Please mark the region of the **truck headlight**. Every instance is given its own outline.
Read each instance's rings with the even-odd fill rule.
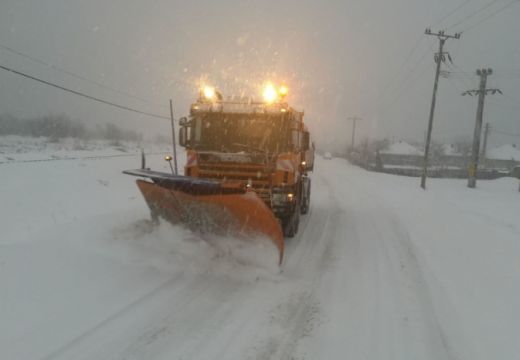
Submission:
[[[272,202],[274,206],[281,206],[294,201],[294,194],[292,193],[273,193],[272,196]]]

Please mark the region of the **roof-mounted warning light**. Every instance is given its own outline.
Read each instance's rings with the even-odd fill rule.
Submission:
[[[215,87],[209,85],[205,85],[200,88],[199,96],[199,100],[208,102],[222,101],[223,98],[221,92],[217,91]]]
[[[284,100],[288,93],[288,87],[284,85],[282,85],[277,88],[270,82],[268,82],[264,85],[263,94],[263,98],[266,103],[271,104],[275,102],[280,102]]]

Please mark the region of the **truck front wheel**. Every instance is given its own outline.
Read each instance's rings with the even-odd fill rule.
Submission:
[[[290,238],[294,237],[297,233],[299,228],[300,214],[300,205],[301,204],[297,203],[294,208],[293,212],[284,219],[282,221],[284,236]]]
[[[306,177],[303,182],[302,191],[302,203],[300,208],[300,212],[304,215],[308,213],[310,205],[311,187],[311,182],[310,178]]]

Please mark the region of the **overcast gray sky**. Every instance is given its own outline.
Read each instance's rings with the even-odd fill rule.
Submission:
[[[291,88],[289,101],[306,111],[306,119],[320,144],[344,144],[351,138],[348,116],[359,115],[365,119],[358,126],[360,138],[389,136],[421,140],[426,129],[434,74],[433,53],[439,44],[436,38],[422,35],[426,27],[463,32],[460,40],[449,40],[446,46],[456,65],[443,65],[444,69],[456,72],[447,79],[441,79],[434,130],[434,141],[451,141],[460,136],[471,136],[475,122],[476,98],[459,96],[462,91],[477,87],[479,81],[474,73],[477,67],[491,67],[496,71],[489,79],[489,87],[500,87],[505,95],[488,97],[484,117],[499,131],[520,133],[520,1],[502,0],[456,0],[296,1],[225,1],[49,0],[3,0],[0,4],[0,45],[7,46],[92,80],[148,100],[151,105],[74,78],[0,48],[0,63],[56,83],[125,105],[168,115],[168,98],[174,99],[176,116],[186,115],[190,103],[197,96],[197,81],[202,77],[215,84],[226,95],[243,91],[256,95],[261,84],[267,79],[286,82]],[[0,70],[0,112],[22,117],[30,117],[63,112],[78,120],[93,123],[115,122],[151,134],[169,131],[166,121],[130,113],[86,100]],[[492,145],[520,142],[520,138],[492,133]],[[460,10],[438,23],[460,5]]]

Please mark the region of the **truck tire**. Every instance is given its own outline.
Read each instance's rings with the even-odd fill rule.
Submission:
[[[306,191],[304,190],[302,198],[302,203],[300,208],[300,212],[304,215],[308,213],[310,206],[311,186],[311,181],[309,177],[305,180],[308,182],[306,187]]]
[[[294,237],[297,233],[299,228],[300,214],[300,205],[301,204],[297,203],[294,208],[293,213],[286,217],[283,222],[282,221],[283,225],[284,236],[290,238]]]

